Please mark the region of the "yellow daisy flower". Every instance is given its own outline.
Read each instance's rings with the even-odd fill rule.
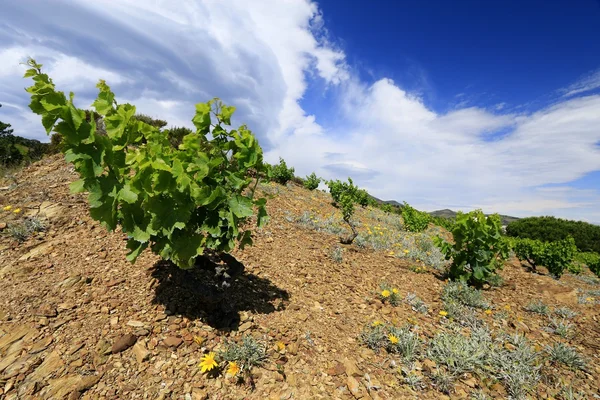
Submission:
[[[507,304],[507,305],[504,306],[504,309],[508,311],[512,310],[511,309],[511,306]]]
[[[447,316],[449,314],[445,311],[443,310],[439,312],[439,315],[443,317]]]
[[[22,209],[18,208],[13,211],[16,215],[17,214],[21,212],[21,210]]]
[[[483,312],[487,315],[491,315],[492,314],[492,310],[488,309]]]
[[[12,208],[12,206],[10,205],[8,205],[2,208],[4,209],[2,210],[6,211],[10,211]]]
[[[285,344],[283,342],[279,341],[276,343],[276,347],[278,351],[283,351],[285,348]]]
[[[408,254],[409,252],[408,248],[407,250],[406,248],[404,251],[405,254]]]
[[[391,295],[390,291],[386,289],[381,292],[382,297],[387,298]]]
[[[237,375],[240,371],[240,369],[236,361],[233,362],[229,362],[227,371],[226,372],[227,375],[232,377]]]
[[[201,363],[200,361],[199,368],[201,368],[202,373],[213,370],[218,365],[216,361],[215,360],[215,356],[216,356],[214,352],[211,352],[201,358]]]
[[[392,291],[394,294],[398,294],[399,292],[400,291],[396,288],[393,288]]]
[[[399,340],[395,335],[391,334],[389,334],[388,338],[391,344],[396,345],[394,344],[398,344]]]
[[[382,322],[378,320],[377,320],[372,323],[372,327],[376,327],[382,325]]]

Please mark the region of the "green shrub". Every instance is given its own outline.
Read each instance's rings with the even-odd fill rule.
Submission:
[[[506,234],[509,236],[539,240],[543,242],[553,242],[567,239],[569,236],[574,238],[577,248],[583,252],[593,252],[600,253],[600,226],[581,221],[566,220],[549,216],[542,217],[532,217],[520,219],[509,224],[506,229]]]
[[[183,138],[188,135],[194,133],[191,129],[184,127],[173,127],[164,131],[168,138],[170,143],[174,148],[178,148],[179,145],[183,143]]]
[[[432,217],[427,213],[419,211],[410,206],[408,203],[404,202],[401,213],[404,221],[404,225],[406,230],[412,232],[421,232],[427,229],[429,223]]]
[[[371,204],[372,199],[371,197],[366,190],[362,189],[358,189],[356,195],[356,202],[363,207],[366,207]]]
[[[321,181],[321,178],[317,177],[317,175],[313,172],[305,178],[304,183],[304,187],[309,190],[313,190],[317,189]]]
[[[453,236],[454,243],[447,242],[440,237],[435,238],[435,243],[441,250],[447,260],[451,259],[452,263],[448,272],[451,279],[457,279],[472,284],[481,285],[486,282],[494,275],[496,270],[502,268],[502,261],[508,257],[508,248],[501,235],[501,224],[500,217],[496,214],[486,217],[480,209],[466,214],[459,212],[456,217],[456,222],[451,232]]]
[[[575,261],[581,264],[585,265],[596,275],[600,277],[600,254],[592,252],[577,252],[574,257]]]
[[[438,226],[442,227],[449,231],[451,231],[455,223],[455,219],[454,218],[450,218],[438,216],[430,216],[430,221],[434,224]]]
[[[570,237],[566,239],[554,242],[543,242],[531,239],[519,239],[515,241],[513,249],[517,257],[522,261],[527,261],[534,270],[540,265],[545,266],[552,275],[559,278],[572,262],[576,252],[576,246],[573,238]]]
[[[289,181],[294,178],[294,168],[288,168],[286,162],[281,157],[279,160],[279,164],[271,166],[271,179],[280,184],[285,185]]]
[[[239,343],[231,342],[226,342],[223,349],[219,353],[219,357],[223,360],[229,362],[234,362],[238,364],[243,375],[244,374],[248,374],[252,367],[256,367],[261,365],[266,361],[267,357],[266,346],[255,339],[251,336],[245,335]]]
[[[351,221],[354,211],[354,205],[357,200],[358,187],[353,184],[352,178],[348,178],[348,183],[337,180],[331,180],[326,182],[335,205],[341,209],[343,219],[350,227],[352,231],[352,235],[346,238],[342,238],[342,243],[347,244],[351,244],[358,234],[354,226]]]
[[[257,210],[257,225],[262,226],[266,221],[266,199],[253,199],[254,189],[243,195],[253,180],[247,171],[262,171],[262,150],[253,134],[244,126],[229,131],[230,120],[235,108],[223,104],[217,99],[197,104],[193,120],[196,131],[185,136],[178,150],[172,147],[166,135],[157,128],[135,118],[136,108],[129,104],[117,104],[114,94],[103,80],[98,83],[99,94],[93,105],[97,113],[102,115],[107,134],[99,134],[95,118],[86,119],[86,112],[75,107],[72,94],[69,98],[57,90],[49,76],[41,72],[41,65],[30,59],[25,77],[33,78],[34,84],[27,89],[32,99],[30,106],[33,112],[42,116],[42,123],[48,133],[54,130],[62,135],[65,159],[73,164],[81,179],[72,183],[70,187],[73,192],[87,191],[91,217],[112,231],[119,225],[127,236],[128,260],[134,261],[145,248],[151,247],[152,251],[182,268],[192,267],[197,257],[209,248],[218,252],[230,252],[238,242],[241,247],[252,242],[251,231],[242,229]]]

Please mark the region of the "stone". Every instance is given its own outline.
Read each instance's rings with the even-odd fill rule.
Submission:
[[[345,369],[346,374],[350,377],[355,376],[353,377],[358,377],[362,376],[362,373],[357,366],[355,361],[345,358],[343,361],[343,365]]]
[[[128,326],[139,328],[144,327],[145,325],[143,322],[135,320],[129,320],[127,323]]]
[[[146,349],[146,347],[142,341],[138,341],[133,347],[133,352],[136,358],[137,362],[141,364],[142,363],[150,358],[151,353]]]
[[[435,362],[429,359],[425,359],[422,363],[422,368],[424,372],[431,373],[433,372],[437,365]]]
[[[47,304],[44,304],[36,310],[35,315],[37,316],[48,317],[52,318],[57,316],[58,314],[57,310],[54,307]]]
[[[173,336],[168,336],[163,342],[166,346],[171,347],[178,347],[182,344],[183,340],[182,338]]]
[[[0,222],[0,230],[4,230],[7,226],[7,224],[3,222]]]
[[[193,388],[191,394],[192,400],[208,400],[209,397],[207,391],[203,389],[197,388]]]
[[[253,322],[247,321],[249,322],[245,322],[239,326],[238,330],[241,332],[244,332],[251,328],[253,324],[251,323]]]
[[[346,371],[346,369],[342,363],[337,362],[335,366],[330,368],[327,370],[327,374],[331,376],[336,376],[344,374]]]
[[[358,381],[353,377],[348,375],[347,380],[347,385],[349,390],[352,394],[356,398],[360,397],[360,385]]]
[[[119,337],[113,344],[111,348],[111,352],[114,354],[121,352],[125,350],[134,345],[137,340],[137,336],[130,334],[126,334],[126,335]]]
[[[120,279],[115,279],[108,281],[105,285],[110,288],[118,285],[126,281],[122,278]]]

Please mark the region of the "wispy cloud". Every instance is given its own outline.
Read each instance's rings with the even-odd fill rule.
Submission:
[[[590,92],[596,89],[600,88],[600,68],[582,77],[578,80],[572,84],[567,87],[560,90],[563,97],[568,97],[573,96],[579,94]]]
[[[45,137],[39,119],[29,111],[20,62],[29,55],[38,58],[65,91],[75,90],[82,105],[90,105],[96,80],[103,77],[112,85],[120,100],[135,103],[139,111],[168,120],[172,125],[189,125],[194,103],[216,96],[237,107],[236,123],[245,122],[255,131],[271,163],[283,156],[300,176],[314,171],[325,178],[352,178],[378,198],[406,200],[428,210],[457,205],[462,209],[480,208],[519,215],[550,214],[600,221],[600,194],[595,187],[585,191],[570,189],[569,182],[600,168],[600,95],[591,92],[600,86],[600,72],[596,72],[563,90],[561,100],[534,112],[522,112],[516,104],[508,110],[501,101],[486,109],[466,94],[457,94],[455,102],[465,102],[442,114],[426,106],[423,92],[413,93],[385,76],[366,83],[346,64],[346,55],[329,36],[316,3],[305,0],[256,0],[249,8],[246,1],[232,0],[225,2],[182,0],[174,7],[171,1],[140,2],[132,0],[64,1],[42,2],[23,0],[5,5],[0,33],[0,99],[9,106],[0,108],[0,119],[13,124],[17,133],[30,137]],[[302,106],[309,82],[316,80],[333,90],[331,108],[340,124],[335,125],[307,113]],[[547,190],[548,184],[560,185],[562,189]]]

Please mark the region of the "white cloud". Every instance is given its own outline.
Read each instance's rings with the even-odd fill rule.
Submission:
[[[28,111],[20,61],[30,55],[43,62],[61,89],[76,91],[81,104],[90,104],[97,78],[107,79],[121,101],[131,101],[141,112],[170,121],[172,125],[190,125],[194,102],[217,96],[237,106],[236,123],[247,122],[261,140],[268,160],[274,162],[281,155],[303,175],[314,171],[330,179],[350,176],[378,198],[404,200],[426,209],[452,208],[467,210],[475,207],[517,215],[552,214],[600,221],[600,195],[595,187],[587,191],[571,189],[568,183],[592,171],[600,170],[600,95],[578,96],[600,86],[600,75],[591,75],[563,90],[564,100],[534,113],[506,113],[504,102],[487,109],[474,106],[464,92],[455,96],[463,103],[443,115],[429,108],[418,93],[409,93],[390,79],[378,77],[375,82],[364,82],[346,65],[345,54],[330,40],[317,4],[304,0],[265,0],[249,3],[240,0],[216,1],[185,0],[176,3],[162,0],[150,2],[108,0],[67,2],[58,15],[55,4],[23,0],[5,6],[5,25],[0,30],[0,97],[7,106],[0,109],[0,119],[12,123],[18,133],[31,137],[43,137],[40,121]],[[307,114],[301,105],[310,81],[319,80],[334,99],[331,108],[338,124]],[[562,184],[562,189],[548,188],[547,184]]]
[[[599,69],[584,76],[574,83],[565,88],[561,89],[560,92],[562,92],[564,97],[568,97],[592,91],[596,89],[600,88],[600,69]]]

